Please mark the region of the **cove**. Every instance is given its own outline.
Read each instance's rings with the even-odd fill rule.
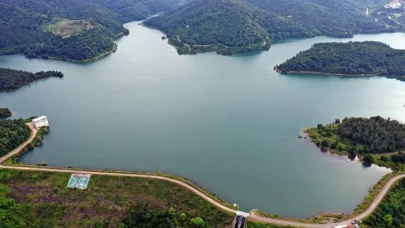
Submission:
[[[33,59],[29,60],[20,55],[0,56],[0,66],[35,72],[42,70],[58,70],[64,73],[64,78],[39,81],[14,92],[0,94],[0,106],[10,108],[15,118],[36,115],[47,115],[51,126],[49,134],[45,137],[43,146],[21,157],[21,162],[34,164],[46,161],[49,166],[67,166],[104,169],[114,169],[171,173],[186,177],[220,196],[230,203],[236,203],[245,211],[256,208],[264,212],[292,217],[310,217],[322,212],[341,212],[350,213],[362,200],[370,188],[390,170],[374,166],[367,168],[344,157],[323,153],[310,142],[297,138],[301,129],[331,122],[336,118],[348,116],[370,116],[379,115],[405,121],[405,82],[380,77],[368,78],[329,77],[318,75],[281,75],[273,71],[273,67],[317,42],[374,40],[384,42],[395,48],[405,49],[405,34],[358,35],[351,39],[338,39],[323,37],[294,41],[273,45],[270,51],[252,55],[228,57],[207,53],[194,56],[178,56],[176,50],[161,39],[161,32],[143,27],[134,22],[125,25],[130,31],[130,35],[119,40],[116,53],[92,63],[74,63],[52,60]]]

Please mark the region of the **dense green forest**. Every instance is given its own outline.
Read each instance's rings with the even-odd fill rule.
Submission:
[[[363,221],[364,224],[371,228],[377,227],[380,228],[395,228],[404,227],[405,221],[405,179],[402,179],[396,186],[391,189],[377,208],[373,213],[373,214]]]
[[[338,37],[351,37],[357,33],[368,33],[391,32],[401,30],[396,27],[391,27],[366,15],[365,8],[353,0],[344,1],[324,0],[326,1],[316,0],[305,1],[299,0],[284,1],[278,0],[196,0],[163,15],[149,19],[145,24],[161,30],[167,34],[170,43],[176,46],[180,54],[193,54],[206,51],[215,51],[220,54],[231,54],[256,51],[269,49],[271,42],[289,38],[299,38],[323,35]],[[370,5],[377,4],[369,2]]]
[[[346,152],[355,157],[356,153],[369,154],[386,153],[405,150],[405,125],[395,120],[385,119],[379,116],[375,117],[367,118],[345,118],[341,123],[339,119],[332,124],[325,125],[319,124],[317,128],[307,129],[307,132],[314,142],[320,146],[341,152]]]
[[[122,24],[133,20],[144,19],[152,13],[169,10],[186,1],[180,0],[92,0],[0,0],[0,44],[0,54],[6,54],[23,53],[28,57],[40,57],[45,58],[54,57],[62,59],[82,61],[92,59],[104,53],[115,50],[113,40],[130,33]],[[46,30],[47,26],[55,21],[55,18],[64,18],[67,20],[84,20],[92,25],[86,29],[84,29],[78,34],[64,38]],[[69,24],[59,24],[61,30],[69,30]]]
[[[13,114],[12,113],[8,108],[0,108],[0,118],[4,118],[9,117]]]
[[[0,157],[4,156],[5,155],[11,151],[19,146],[28,139],[31,133],[31,132],[28,126],[26,125],[24,120],[20,119],[16,120],[0,120]]]
[[[28,72],[9,69],[4,68],[0,68],[0,92],[4,92],[16,90],[21,87],[28,84],[38,80],[47,78],[52,77],[57,77],[61,78],[63,77],[63,73],[56,71],[49,71],[45,72],[43,71],[35,73],[32,73]]]
[[[137,20],[143,20],[152,15],[159,12],[163,12],[172,10],[179,6],[192,0],[86,0],[87,2],[91,2],[98,5],[102,6],[123,17],[124,21],[127,22]]]
[[[284,73],[306,71],[324,73],[358,75],[374,75],[397,76],[405,76],[405,51],[393,49],[389,46],[383,43],[377,42],[367,41],[365,42],[331,43],[319,43],[314,45],[308,50],[299,53],[295,56],[277,67],[280,72]]]

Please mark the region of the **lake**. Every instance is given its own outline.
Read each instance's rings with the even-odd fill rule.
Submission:
[[[322,212],[341,212],[350,213],[362,200],[372,186],[390,170],[374,166],[366,168],[359,162],[322,152],[311,143],[298,137],[303,128],[329,123],[338,118],[349,116],[364,117],[379,115],[405,121],[405,82],[380,77],[368,78],[356,78],[313,75],[281,75],[273,71],[273,67],[318,42],[359,40],[372,40],[385,42],[395,48],[405,49],[405,34],[358,35],[351,39],[339,39],[324,37],[299,40],[273,45],[270,51],[257,54],[229,57],[208,53],[192,56],[178,56],[176,50],[161,39],[161,32],[143,27],[134,22],[125,25],[132,34],[117,41],[119,51],[94,63],[73,63],[53,60],[27,59],[22,55],[0,56],[0,66],[29,71],[52,70],[63,71],[64,79],[48,79],[37,82],[11,93],[0,93],[0,107],[8,107],[14,112],[14,118],[47,115],[50,122],[50,134],[45,137],[43,146],[23,156],[21,162],[35,164],[45,161],[51,166],[130,170],[139,171],[163,172],[187,177],[231,203],[236,203],[245,211],[257,208],[265,212],[294,217],[310,217]]]

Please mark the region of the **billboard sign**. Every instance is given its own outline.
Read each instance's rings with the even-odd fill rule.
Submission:
[[[72,174],[69,180],[67,187],[69,188],[86,189],[90,180],[91,174],[84,174],[74,173],[76,174]]]

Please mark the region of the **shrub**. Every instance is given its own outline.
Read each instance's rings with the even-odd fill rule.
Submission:
[[[196,218],[192,218],[191,221],[193,225],[193,226],[198,227],[202,227],[204,226],[204,222],[202,218],[200,217],[194,217]]]
[[[374,157],[372,155],[368,154],[366,154],[363,158],[363,163],[366,165],[370,165],[374,163]]]

